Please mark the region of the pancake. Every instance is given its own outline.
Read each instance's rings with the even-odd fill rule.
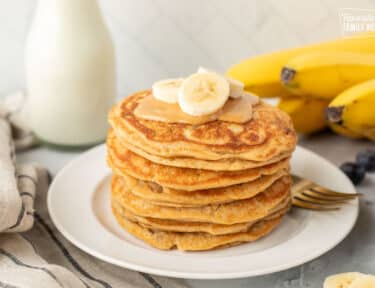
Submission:
[[[224,204],[210,205],[198,207],[186,207],[180,208],[157,205],[151,203],[131,193],[124,184],[120,177],[112,177],[111,188],[112,201],[134,214],[139,216],[182,221],[205,222],[230,225],[231,224],[242,223],[256,221],[261,219],[272,213],[277,206],[282,203],[290,200],[290,187],[291,185],[290,176],[278,180],[263,192],[249,199],[235,201]]]
[[[152,182],[139,180],[127,174],[123,173],[123,176],[113,176],[116,177],[121,177],[127,190],[139,197],[153,204],[176,207],[190,207],[207,205],[212,204],[219,204],[253,197],[262,192],[270,186],[276,181],[282,177],[288,174],[288,170],[282,170],[275,173],[276,174],[262,176],[253,181],[231,186],[204,190],[190,191],[177,190],[161,186]]]
[[[124,145],[128,149],[137,154],[155,163],[170,166],[186,168],[201,169],[217,171],[235,171],[259,167],[278,162],[282,160],[291,157],[289,152],[281,154],[267,161],[261,162],[240,159],[232,158],[217,160],[216,161],[210,160],[204,160],[195,158],[181,157],[164,157],[150,154],[132,144],[125,139],[117,139],[117,138],[113,140],[116,142],[120,142],[120,145]],[[111,130],[110,134],[114,132]]]
[[[216,224],[212,223],[193,222],[170,220],[147,217],[143,217],[133,214],[122,207],[118,203],[112,202],[112,210],[120,216],[137,223],[144,228],[161,231],[180,232],[203,232],[214,235],[223,235],[248,231],[253,225],[260,221],[271,220],[278,218],[287,213],[291,206],[290,202],[286,202],[279,205],[278,206],[273,213],[258,221],[254,221],[246,223],[239,223],[231,225]]]
[[[134,146],[152,155],[158,155],[166,158],[185,157],[208,160],[239,159],[261,162],[268,161],[286,153],[291,154],[296,144],[296,135],[290,117],[280,110],[265,103],[261,103],[253,107],[253,118],[248,122],[241,124],[232,123],[221,121],[214,121],[199,125],[194,125],[178,123],[168,123],[137,118],[134,114],[134,110],[143,97],[150,95],[151,91],[143,91],[126,98],[112,109],[109,115],[109,121],[115,133],[119,139],[125,139]]]
[[[121,145],[116,145],[114,138],[109,137],[107,140],[108,154],[107,161],[109,165],[115,173],[121,175],[126,174],[141,180],[154,182],[162,186],[182,190],[190,191],[230,186],[255,180],[263,175],[271,175],[281,170],[288,169],[289,165],[289,159],[283,160],[266,166],[238,171],[213,171],[197,169],[173,167],[154,163],[132,152]]]
[[[206,233],[189,233],[173,232],[157,231],[143,227],[136,222],[131,221],[124,217],[123,217],[114,210],[114,214],[119,224],[130,233],[154,247],[163,250],[169,250],[175,248],[185,251],[197,251],[208,250],[221,247],[237,245],[244,242],[252,242],[270,233],[274,228],[278,226],[281,221],[282,217],[257,223],[245,232],[222,235],[213,235]]]

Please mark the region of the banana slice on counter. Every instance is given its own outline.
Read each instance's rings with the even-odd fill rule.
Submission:
[[[200,116],[214,113],[222,107],[228,99],[230,90],[229,84],[225,77],[212,72],[200,73],[193,74],[184,80],[179,90],[178,98],[178,102],[182,111],[193,116]]]
[[[375,276],[369,275],[364,274],[356,272],[351,272],[347,273],[344,273],[331,276],[326,279],[324,283],[324,288],[374,288],[375,286]]]
[[[230,97],[233,98],[238,98],[243,96],[244,90],[244,83],[241,82],[241,81],[224,76],[223,77],[229,82],[230,88]],[[197,72],[200,73],[215,73],[217,72],[201,67],[200,66]]]
[[[168,103],[177,103],[178,101],[178,97],[179,89],[184,79],[185,78],[178,78],[174,79],[169,79],[161,80],[156,82],[152,85],[152,89],[153,95],[157,100],[162,101]]]

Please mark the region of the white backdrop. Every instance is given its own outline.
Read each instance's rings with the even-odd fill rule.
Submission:
[[[375,8],[375,3],[370,0],[226,0],[99,0],[116,45],[118,65],[119,95],[123,96],[134,91],[147,88],[155,79],[185,75],[192,72],[200,65],[224,71],[232,64],[250,56],[274,50],[337,37],[341,34],[341,26],[339,16],[339,8]],[[23,63],[23,53],[25,38],[33,13],[35,0],[0,0],[0,96],[5,93],[24,86]]]

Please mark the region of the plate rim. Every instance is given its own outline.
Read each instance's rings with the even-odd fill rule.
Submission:
[[[48,189],[47,198],[47,209],[50,217],[57,230],[70,242],[75,246],[90,255],[110,264],[135,271],[144,273],[148,273],[160,276],[176,278],[210,280],[235,279],[248,277],[252,277],[274,273],[286,270],[303,264],[319,257],[331,250],[344,240],[348,236],[355,226],[359,213],[359,202],[356,198],[356,212],[350,224],[350,229],[348,229],[336,243],[326,247],[317,253],[304,254],[302,257],[298,257],[293,263],[287,262],[283,264],[255,270],[235,272],[182,272],[178,271],[154,268],[122,260],[115,259],[112,257],[98,252],[82,243],[67,231],[59,221],[52,208],[53,195],[53,191],[59,180],[70,167],[81,161],[82,158],[87,157],[87,154],[93,153],[97,150],[105,149],[105,144],[100,144],[87,150],[71,160],[59,170]],[[308,149],[297,145],[298,149],[305,153],[310,154],[321,159],[337,170],[350,181],[348,177],[334,165],[331,161]],[[356,191],[356,189],[352,183],[350,188]]]

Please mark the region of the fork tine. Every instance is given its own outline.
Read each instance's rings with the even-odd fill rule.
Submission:
[[[293,197],[292,200],[292,204],[295,206],[306,209],[324,211],[328,211],[337,210],[341,209],[339,207],[325,206],[318,205],[307,202],[299,199],[295,197]]]
[[[360,193],[346,193],[334,191],[330,189],[325,188],[318,185],[316,185],[310,190],[314,190],[312,191],[323,194],[327,196],[336,197],[342,197],[353,198],[363,195]]]
[[[362,195],[363,194],[357,193],[344,193],[336,191],[323,187],[318,184],[306,179],[300,177],[292,174],[293,182],[294,182],[291,189],[292,195],[292,204],[298,207],[313,210],[337,210],[341,208],[338,205],[347,203],[347,201],[354,199]]]
[[[356,197],[346,197],[336,196],[328,196],[324,194],[315,192],[315,191],[311,189],[307,189],[300,192],[300,193],[304,194],[307,196],[320,200],[328,201],[333,202],[340,202],[345,203],[345,202],[355,198]]]
[[[313,188],[316,192],[321,193],[327,195],[333,196],[350,197],[355,197],[363,195],[360,193],[345,193],[326,188],[322,186],[307,179],[294,175],[292,175],[293,182],[293,186],[297,186],[299,187],[297,188],[302,190],[302,186],[305,189],[309,189]]]
[[[315,197],[308,194],[304,191],[299,195],[294,196],[298,199],[310,202],[315,204],[328,205],[334,205],[346,203],[342,200],[328,200],[320,198]]]

